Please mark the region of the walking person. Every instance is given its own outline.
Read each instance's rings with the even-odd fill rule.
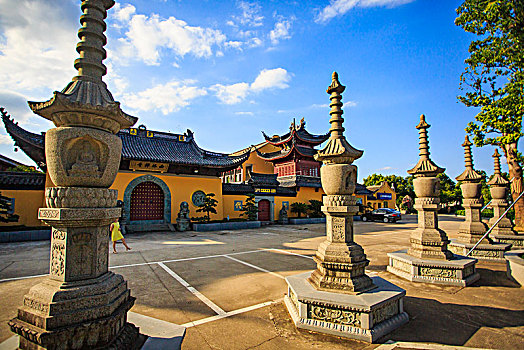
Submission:
[[[126,251],[133,249],[129,247],[126,243],[125,239],[122,234],[121,231],[120,224],[118,219],[117,218],[114,222],[110,225],[111,237],[113,244],[113,253],[117,255],[116,247],[116,243],[118,240],[122,240],[123,245],[126,247]]]

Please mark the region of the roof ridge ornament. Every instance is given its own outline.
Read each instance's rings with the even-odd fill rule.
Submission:
[[[487,182],[487,185],[507,185],[509,182],[502,176],[501,172],[500,159],[500,155],[497,148],[495,148],[495,152],[492,156],[494,160],[494,175],[491,179],[491,180]]]
[[[333,72],[332,77],[332,82],[326,91],[330,96],[331,103],[330,104],[331,109],[330,113],[331,117],[329,121],[331,125],[329,139],[325,147],[314,156],[315,160],[321,161],[326,164],[332,163],[345,164],[350,164],[355,160],[361,157],[363,153],[363,151],[356,149],[349,144],[343,134],[345,130],[343,126],[344,119],[342,117],[343,112],[342,107],[342,92],[344,92],[345,88],[339,81],[337,72]]]
[[[420,117],[420,121],[415,128],[419,130],[419,160],[415,166],[415,167],[407,171],[408,174],[418,176],[434,176],[445,171],[445,168],[441,168],[436,165],[430,158],[429,145],[428,134],[427,130],[431,125],[428,124],[425,119],[425,115],[421,113]]]
[[[478,182],[484,177],[478,173],[474,169],[473,158],[471,150],[472,143],[470,141],[468,135],[466,135],[465,140],[462,146],[464,149],[465,167],[465,171],[460,175],[456,177],[456,181],[463,181]]]

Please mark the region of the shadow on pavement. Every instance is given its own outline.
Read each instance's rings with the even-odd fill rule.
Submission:
[[[459,346],[465,344],[479,329],[486,327],[500,329],[508,327],[517,327],[524,326],[524,310],[510,310],[492,307],[442,303],[436,300],[416,297],[405,297],[404,301],[405,309],[410,317],[410,321],[405,325],[386,337],[397,341],[427,342]],[[524,340],[524,336],[520,335],[520,339]]]

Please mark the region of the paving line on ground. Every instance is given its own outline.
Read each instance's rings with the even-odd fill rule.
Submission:
[[[168,260],[147,262],[121,265],[111,266],[110,265],[109,269],[114,269],[139,266],[159,264],[160,263],[165,263],[187,261],[221,257],[225,257],[233,255],[238,255],[270,251],[272,250],[282,252],[290,255],[294,255],[310,259],[313,259],[313,257],[308,256],[280,249],[272,248],[259,248],[261,249],[246,251],[229,253],[227,254],[223,254],[203,256],[187,258],[172,259]],[[33,275],[0,279],[0,283],[5,282],[32,278],[43,277],[50,275],[48,274],[40,274],[38,275]]]
[[[431,343],[406,342],[399,342],[390,340],[374,349],[377,350],[394,350],[398,348],[418,349],[425,350],[451,350],[455,349],[466,350],[489,350],[486,348],[479,348],[459,346],[447,345]]]
[[[219,315],[223,315],[227,313],[214,303],[193,287],[181,277],[161,262],[157,264],[161,267],[169,274],[173,277],[181,284],[209,307]]]
[[[284,250],[280,249],[272,248],[264,248],[261,250],[268,251],[277,251],[285,253],[290,255],[294,255],[305,258],[312,259],[313,259],[313,257],[300,254]]]
[[[227,255],[225,255],[223,256],[229,259],[245,265],[252,268],[256,269],[263,272],[268,273],[282,279],[285,279],[285,277],[281,275],[276,273],[257,266],[246,262]]]
[[[185,324],[180,325],[188,328],[196,326],[217,320],[229,317],[243,313],[251,311],[277,303],[282,301],[284,299],[280,299],[266,302],[239,309],[227,312],[223,315],[218,315],[198,320],[185,323]]]

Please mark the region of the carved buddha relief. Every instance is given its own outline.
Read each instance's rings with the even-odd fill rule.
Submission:
[[[108,157],[108,149],[106,145],[88,135],[70,140],[65,143],[65,148],[67,156],[65,167],[69,176],[76,177],[94,177],[98,178],[102,176]]]

